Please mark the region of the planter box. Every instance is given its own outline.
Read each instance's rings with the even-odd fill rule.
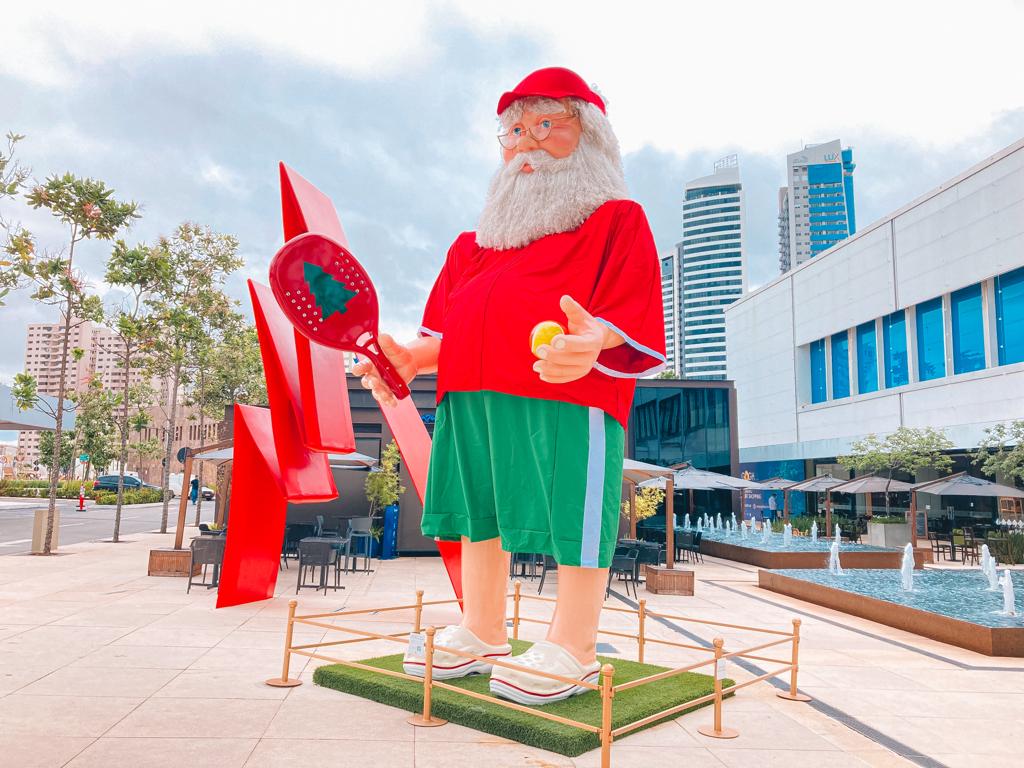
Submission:
[[[867,544],[879,547],[901,549],[910,541],[910,531],[909,524],[887,524],[873,523],[868,521]]]
[[[646,591],[656,594],[667,594],[691,596],[694,594],[694,574],[693,570],[674,569],[648,564],[645,569],[646,577]]]

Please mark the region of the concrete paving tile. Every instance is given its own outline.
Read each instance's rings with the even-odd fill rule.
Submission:
[[[280,706],[279,702],[241,699],[219,699],[215,707],[193,698],[173,699],[169,698],[150,698],[121,721],[105,735],[113,737],[243,738],[255,739],[261,737]]]
[[[307,700],[290,697],[284,701],[265,734],[265,738],[294,738],[312,734],[322,739],[400,741],[412,741],[414,728],[406,723],[409,712],[368,701],[355,702],[346,700],[316,702],[316,707],[310,707]]]
[[[109,645],[97,649],[79,658],[71,663],[71,667],[140,668],[182,670],[186,668],[208,650],[204,647],[127,645]]]
[[[16,691],[26,686],[60,668],[58,665],[50,667],[22,668],[0,667],[0,696]]]
[[[722,768],[723,763],[705,748],[688,748],[674,749],[669,753],[663,748],[636,745],[624,740],[613,744],[611,751],[611,762],[614,768],[649,768],[656,766],[672,764],[689,768]],[[575,768],[600,768],[600,750],[594,750],[574,759]]]
[[[272,687],[265,684],[265,678],[257,678],[250,667],[246,666],[241,669],[190,669],[174,673],[174,678],[153,694],[153,698],[192,698],[205,700],[224,699],[244,699],[283,700],[288,694],[289,689]],[[272,673],[266,677],[273,677]]]
[[[150,625],[126,634],[115,641],[115,645],[152,646],[168,646],[212,648],[232,631],[232,627],[198,628],[172,628]]]
[[[4,765],[19,768],[60,768],[95,740],[91,737],[70,737],[54,734],[48,735],[45,739],[35,735],[16,735],[0,734],[0,753],[3,757]]]
[[[698,734],[699,728],[712,722],[712,711],[708,708],[683,716],[678,721],[698,743],[709,749],[769,749],[811,751],[831,751],[836,749],[833,745],[793,719],[772,710],[726,716],[723,708],[723,725],[740,731],[739,737],[731,740],[718,740]]]
[[[410,742],[348,741],[343,743],[333,739],[266,739],[260,741],[245,764],[245,768],[276,768],[292,765],[308,768],[393,768],[414,768],[414,745]]]
[[[256,739],[226,738],[137,738],[104,737],[93,742],[68,764],[68,768],[108,768],[112,766],[130,766],[134,768],[180,768],[184,766],[216,766],[220,768],[242,768],[256,744]]]
[[[136,629],[147,625],[157,620],[160,615],[125,607],[115,603],[93,608],[89,608],[53,622],[50,626],[97,627],[111,627]]]
[[[144,698],[153,695],[178,674],[178,670],[81,667],[68,666],[55,671],[20,689],[19,693],[33,695]]]
[[[255,649],[276,650],[283,655],[285,633],[283,629],[275,631],[256,631],[237,629],[229,634],[218,644],[216,648]],[[293,645],[299,645],[320,642],[325,633],[318,630],[311,633],[297,631],[293,633]]]
[[[890,751],[882,749],[850,751],[850,753],[869,766],[876,768],[914,768],[915,763]],[[944,762],[950,768],[954,767],[940,758],[940,762]],[[975,762],[971,764],[971,768],[976,768],[977,762],[975,758]]]
[[[771,749],[727,749],[710,746],[709,751],[728,768],[865,768],[865,763],[857,756],[839,751],[819,751]]]
[[[416,741],[415,746],[415,768],[452,768],[455,754],[457,754],[460,765],[471,766],[485,766],[489,768],[573,768],[574,762],[572,758],[513,742],[509,744],[488,742],[472,743],[459,743],[456,752],[449,743],[429,741]]]
[[[11,735],[33,735],[46,738],[54,734],[73,737],[98,737],[142,703],[142,698],[128,698],[67,696],[32,696],[15,693],[0,699],[0,734]]]

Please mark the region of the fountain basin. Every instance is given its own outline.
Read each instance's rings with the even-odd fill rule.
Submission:
[[[1017,617],[1002,616],[997,613],[1002,607],[1002,595],[985,591],[987,580],[980,570],[948,570],[926,569],[915,574],[913,592],[903,592],[898,575],[886,570],[860,570],[837,577],[820,570],[759,570],[758,584],[762,588],[990,656],[1024,657],[1024,599],[1017,598]],[[1019,595],[1024,588],[1024,573],[1015,572],[1012,578]]]
[[[808,537],[793,537],[790,547],[783,546],[783,535],[775,534],[768,545],[763,544],[759,535],[744,540],[737,536],[705,531],[701,540],[701,552],[706,555],[727,559],[773,570],[784,569],[804,569],[827,568],[832,538],[821,538],[814,542]],[[903,551],[858,544],[844,543],[839,551],[843,569],[900,569]],[[931,561],[931,549],[915,549],[915,567],[919,569]]]

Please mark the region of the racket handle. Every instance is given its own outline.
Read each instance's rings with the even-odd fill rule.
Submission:
[[[408,385],[399,374],[385,354],[382,352],[378,354],[368,349],[363,352],[370,357],[383,381],[391,390],[397,399],[401,400],[408,396],[410,392]]]

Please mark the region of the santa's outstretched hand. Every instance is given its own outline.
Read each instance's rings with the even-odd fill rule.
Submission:
[[[388,334],[381,334],[378,339],[381,352],[387,357],[403,380],[408,384],[419,372],[429,372],[435,368],[439,343],[436,338],[418,339],[406,345],[401,344]],[[382,379],[373,363],[365,359],[352,367],[353,374],[361,377],[361,385],[372,392],[374,398],[383,405],[393,406],[397,405],[398,400],[390,388]]]
[[[567,319],[568,333],[555,335],[549,344],[542,344],[537,350],[538,361],[533,365],[533,370],[538,373],[541,380],[550,383],[568,383],[582,378],[590,372],[602,351],[625,343],[621,336],[599,321],[570,296],[564,294],[560,300],[560,306]]]

